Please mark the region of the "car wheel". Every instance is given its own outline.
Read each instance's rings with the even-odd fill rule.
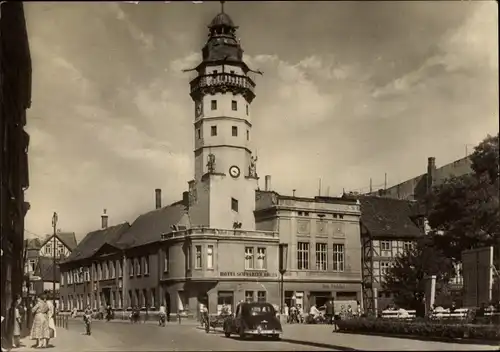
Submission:
[[[231,332],[227,330],[224,330],[224,333],[225,337],[229,338],[231,336]]]

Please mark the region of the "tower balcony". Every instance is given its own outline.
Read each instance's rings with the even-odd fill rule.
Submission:
[[[190,86],[191,90],[190,94],[193,100],[196,101],[206,94],[210,94],[231,92],[234,94],[242,94],[250,104],[255,97],[254,89],[255,84],[250,77],[244,75],[240,75],[229,73],[219,73],[217,74],[202,75],[197,77],[190,82]]]

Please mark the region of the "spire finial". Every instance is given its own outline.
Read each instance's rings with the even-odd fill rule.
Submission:
[[[224,13],[224,5],[225,1],[220,1],[221,5],[221,13]]]

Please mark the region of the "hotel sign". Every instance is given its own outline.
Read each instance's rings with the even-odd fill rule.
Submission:
[[[266,271],[246,271],[242,272],[220,272],[219,275],[221,277],[277,277],[277,273],[270,273]]]

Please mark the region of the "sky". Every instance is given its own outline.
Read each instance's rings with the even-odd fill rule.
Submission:
[[[226,2],[225,10],[239,27],[237,34],[244,50],[244,59],[252,69],[264,71],[263,76],[255,76],[257,97],[252,104],[253,148],[259,157],[257,168],[262,189],[265,175],[272,175],[272,188],[282,194],[310,197],[317,195],[321,178],[323,195],[340,196],[343,190],[367,191],[372,177],[374,189],[383,186],[385,172],[390,186],[426,172],[427,157],[435,156],[437,167],[463,157],[488,134],[499,133],[497,1],[330,2],[295,1],[291,2]],[[134,220],[137,216],[154,208],[154,188],[162,188],[164,205],[181,199],[194,172],[194,105],[189,95],[189,82],[193,74],[180,71],[197,66],[207,35],[207,25],[220,10],[219,2],[190,3],[76,3],[26,2],[25,6],[33,68],[32,106],[28,113],[30,185],[25,197],[32,204],[26,219],[27,236],[42,235],[51,231],[52,212],[58,211],[58,229],[76,232],[79,238],[100,227],[100,215],[105,207],[111,225]]]

